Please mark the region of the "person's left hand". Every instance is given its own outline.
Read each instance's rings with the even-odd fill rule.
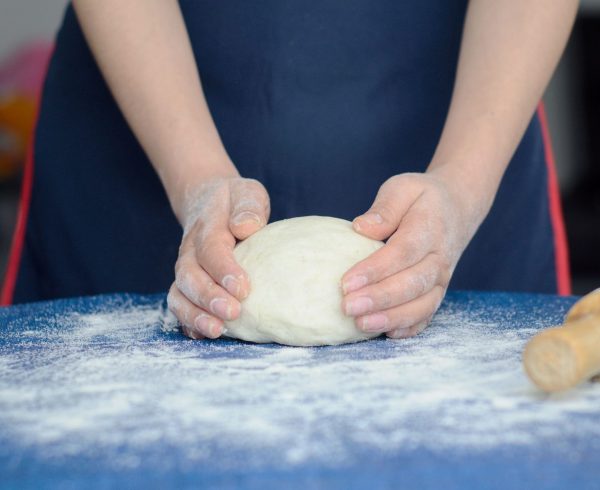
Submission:
[[[487,210],[484,206],[475,206],[468,192],[433,172],[423,174],[410,173],[394,176],[382,185],[372,206],[367,212],[354,220],[353,226],[356,231],[370,238],[388,241],[383,247],[350,269],[342,278],[343,299],[342,308],[346,315],[354,317],[357,327],[366,332],[385,333],[392,338],[404,338],[416,335],[425,328],[440,305],[455,267],[463,251],[475,232]]]

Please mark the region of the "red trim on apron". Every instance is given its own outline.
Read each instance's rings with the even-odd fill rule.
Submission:
[[[21,260],[22,251],[24,246],[31,196],[33,180],[33,162],[34,142],[32,137],[27,153],[24,169],[19,209],[14,233],[2,290],[0,297],[0,305],[5,306],[10,305],[12,302]]]
[[[14,292],[18,276],[25,239],[32,191],[34,170],[34,159],[35,131],[38,125],[39,113],[39,108],[41,101],[42,86],[40,86],[36,95],[37,105],[37,111],[33,134],[26,153],[21,189],[20,202],[7,265],[4,280],[0,294],[0,306],[7,306],[12,304]],[[44,69],[45,73],[43,78],[45,80],[54,48],[49,51]]]
[[[570,275],[568,247],[564,222],[561,203],[558,181],[555,168],[555,162],[545,109],[543,102],[540,102],[537,109],[537,113],[540,121],[544,146],[545,159],[548,173],[548,188],[550,215],[554,237],[555,261],[557,280],[558,295],[567,295],[571,294],[571,279]]]

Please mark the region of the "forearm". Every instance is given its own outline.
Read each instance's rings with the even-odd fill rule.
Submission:
[[[212,177],[238,175],[225,151],[207,106],[190,43],[177,0],[74,0],[73,4],[87,40],[102,72],[120,108],[161,179],[177,216],[181,221],[186,190]]]
[[[470,195],[474,206],[480,208],[484,218],[490,207],[503,174],[533,114],[567,41],[578,5],[577,0],[471,0],[466,18],[455,85],[450,108],[440,141],[428,170],[454,181],[460,189]]]

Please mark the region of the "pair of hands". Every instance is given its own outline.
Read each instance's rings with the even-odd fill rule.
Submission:
[[[384,333],[391,338],[407,338],[420,333],[428,324],[440,305],[459,257],[480,223],[472,215],[462,193],[433,170],[425,174],[402,174],[391,178],[383,184],[371,208],[352,222],[355,231],[373,239],[387,240],[385,246],[351,268],[342,278],[343,301],[341,306],[345,314],[354,318],[358,328],[366,332]],[[219,337],[223,333],[224,321],[234,319],[240,314],[241,302],[250,293],[250,282],[247,275],[234,259],[233,250],[237,240],[243,240],[266,225],[270,213],[269,198],[265,189],[258,181],[237,177],[214,179],[200,186],[194,195],[188,196],[184,222],[184,233],[175,270],[175,280],[168,294],[168,305],[179,321],[185,335],[194,339]]]

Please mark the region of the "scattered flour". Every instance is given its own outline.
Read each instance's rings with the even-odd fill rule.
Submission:
[[[166,467],[201,464],[224,467],[301,464],[317,460],[333,466],[352,463],[364,452],[384,452],[415,448],[476,451],[508,445],[560,444],[569,437],[599,437],[600,385],[589,384],[563,395],[546,396],[536,391],[523,374],[520,361],[521,348],[537,328],[499,329],[495,317],[478,318],[446,305],[436,317],[432,326],[417,338],[401,341],[379,339],[359,344],[322,348],[296,348],[225,341],[186,341],[176,329],[174,320],[160,303],[140,307],[121,305],[91,314],[75,314],[50,318],[42,329],[25,328],[8,330],[9,342],[0,347],[0,456],[4,447],[39,453],[37,457],[53,461],[81,455],[113,467],[135,467],[143,461]],[[500,319],[512,315],[510,308],[496,312]],[[21,355],[7,347],[19,344]]]

